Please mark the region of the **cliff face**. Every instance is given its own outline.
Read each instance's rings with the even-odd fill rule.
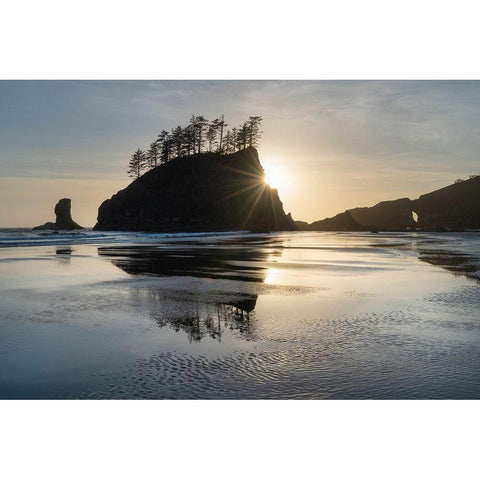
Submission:
[[[286,215],[276,190],[272,189],[263,182],[264,173],[255,148],[252,147],[230,155],[223,155],[212,153],[203,153],[177,159],[149,171],[100,205],[95,230],[115,230],[168,232],[183,231],[245,230],[258,231],[291,230],[296,228],[290,215]]]
[[[315,222],[309,224],[297,220],[296,225],[299,230],[357,230],[372,228],[386,230],[404,230],[408,228],[420,228],[428,230],[447,230],[480,229],[480,176],[479,176],[443,188],[421,196],[415,200],[403,198],[397,200],[381,202],[372,207],[364,207],[351,209],[330,219]],[[360,228],[357,227],[344,215],[349,212]],[[414,220],[413,213],[418,215],[417,221]]]
[[[418,216],[418,225],[428,229],[447,229],[480,228],[480,177],[474,177],[474,178],[450,185],[441,189],[435,191],[421,196],[416,200],[412,201],[412,210],[416,212]]]
[[[67,198],[64,198],[59,200],[55,206],[54,210],[56,217],[56,222],[48,222],[40,226],[34,227],[34,230],[50,229],[55,230],[72,230],[81,229],[85,228],[74,222],[71,216],[71,199]]]
[[[362,225],[383,229],[403,229],[417,226],[412,215],[412,201],[407,198],[402,198],[397,200],[381,202],[372,207],[365,207],[350,209],[349,211],[357,222]]]
[[[300,221],[295,222],[298,230],[319,231],[361,231],[366,229],[366,227],[362,226],[355,220],[350,212],[346,210],[346,212],[338,214],[336,216],[322,220],[316,221],[310,224]]]

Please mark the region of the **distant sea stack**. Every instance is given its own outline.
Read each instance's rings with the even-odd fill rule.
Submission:
[[[67,198],[64,198],[59,200],[55,207],[54,211],[56,216],[56,222],[48,222],[40,226],[34,227],[34,230],[41,230],[45,229],[58,230],[72,230],[83,229],[83,227],[74,222],[71,216],[71,199]]]
[[[158,232],[246,230],[261,232],[296,229],[293,219],[285,213],[277,191],[264,183],[264,171],[260,163],[257,151],[253,146],[227,156],[217,153],[200,153],[175,159],[152,169],[135,180],[127,187],[103,202],[99,208],[97,223],[93,230],[153,231]]]

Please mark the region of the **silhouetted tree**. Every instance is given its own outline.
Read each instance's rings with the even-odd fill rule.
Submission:
[[[214,120],[208,124],[208,127],[206,131],[206,139],[208,142],[208,151],[211,152],[217,137],[218,131],[220,127],[219,124],[219,119]]]
[[[258,147],[259,142],[261,135],[260,125],[263,120],[261,116],[250,116],[248,123],[248,146]]]
[[[190,123],[194,131],[196,147],[196,153],[202,153],[202,148],[204,144],[205,138],[205,131],[208,124],[208,120],[202,115],[197,116],[193,115],[192,116]]]
[[[132,156],[129,163],[128,173],[130,177],[134,177],[139,178],[142,172],[146,166],[146,156],[144,150],[138,149]]]
[[[224,153],[229,154],[234,153],[234,141],[232,132],[229,130],[227,130],[224,137],[224,147],[223,149]]]
[[[249,125],[246,121],[237,129],[236,138],[236,146],[238,150],[244,149],[247,148],[248,144],[249,134]]]
[[[173,128],[170,136],[174,151],[177,157],[181,157],[182,156],[183,146],[184,144],[183,139],[184,135],[183,130],[181,126],[177,126],[174,130]]]
[[[224,128],[228,126],[225,121],[224,118],[224,114],[222,114],[218,122],[218,127],[220,136],[219,140],[219,144],[218,151],[221,153],[223,150],[223,136]]]
[[[237,149],[237,128],[235,127],[233,127],[231,133],[232,137],[231,142],[232,140],[232,153],[236,153],[235,152]]]
[[[225,131],[227,124],[223,115],[210,122],[202,115],[192,115],[189,123],[185,128],[178,126],[169,132],[163,129],[146,153],[139,149],[135,153],[129,162],[128,172],[130,176],[138,178],[145,168],[154,168],[160,164],[167,163],[173,158],[202,152],[206,141],[208,144],[208,151],[213,151],[230,154],[250,146],[258,146],[261,134],[260,127],[262,116],[250,116],[248,121],[237,127]]]
[[[165,130],[162,131],[158,136],[157,142],[159,146],[160,152],[161,163],[166,163],[170,160],[171,152],[171,145],[169,133]]]
[[[147,160],[149,168],[156,168],[160,161],[160,150],[159,145],[157,141],[156,141],[152,143],[151,144],[149,149],[147,152]]]
[[[195,153],[195,132],[192,125],[190,124],[183,130],[184,144],[184,150],[187,155],[189,155],[193,153]]]

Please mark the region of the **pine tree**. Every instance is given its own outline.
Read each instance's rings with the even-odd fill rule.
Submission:
[[[249,125],[246,121],[237,129],[236,140],[236,145],[238,150],[246,149],[248,144],[249,136]]]
[[[160,134],[158,135],[157,142],[159,146],[160,156],[161,163],[167,163],[170,159],[170,154],[171,146],[170,141],[169,134],[166,130],[162,130]]]
[[[149,150],[147,152],[147,160],[148,166],[150,169],[155,168],[159,164],[160,158],[160,150],[158,141],[154,141],[156,142],[151,143]]]
[[[181,126],[178,126],[174,129],[172,129],[171,136],[171,140],[174,150],[175,154],[176,152],[176,157],[180,157],[182,156],[183,146],[183,130]]]
[[[146,156],[144,150],[138,149],[132,156],[129,163],[128,173],[130,177],[134,177],[139,178],[142,172],[146,166]]]
[[[194,131],[196,147],[196,153],[201,153],[205,140],[205,131],[208,124],[208,120],[202,115],[197,116],[193,115],[191,119],[190,124]]]
[[[238,131],[236,127],[233,127],[231,132],[232,138],[231,140],[232,144],[232,153],[235,153],[237,149],[237,139]]]
[[[191,124],[188,125],[188,126],[183,129],[184,151],[185,155],[190,155],[195,152],[195,133],[193,128]]]
[[[223,147],[223,134],[224,128],[228,126],[225,121],[224,118],[224,114],[222,114],[219,121],[218,120],[218,125],[220,134],[218,151],[221,153],[222,153]]]
[[[214,120],[208,124],[208,127],[206,131],[206,139],[208,142],[208,151],[211,152],[213,147],[220,127],[219,123],[219,119]]]
[[[258,147],[259,142],[261,135],[260,125],[263,120],[261,116],[250,116],[248,123],[248,146]]]
[[[223,152],[227,154],[230,154],[234,152],[234,150],[232,138],[233,136],[230,130],[227,130],[224,137],[223,148]]]

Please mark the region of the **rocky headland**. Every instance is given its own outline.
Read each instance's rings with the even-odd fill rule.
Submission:
[[[357,230],[376,230],[401,231],[415,229],[434,231],[451,231],[469,229],[480,229],[480,176],[475,176],[467,180],[460,181],[445,187],[423,195],[414,200],[407,198],[381,202],[371,207],[364,207],[354,208],[333,217],[311,223],[296,221],[296,225],[299,230],[313,230],[317,231],[328,230],[346,231]]]

